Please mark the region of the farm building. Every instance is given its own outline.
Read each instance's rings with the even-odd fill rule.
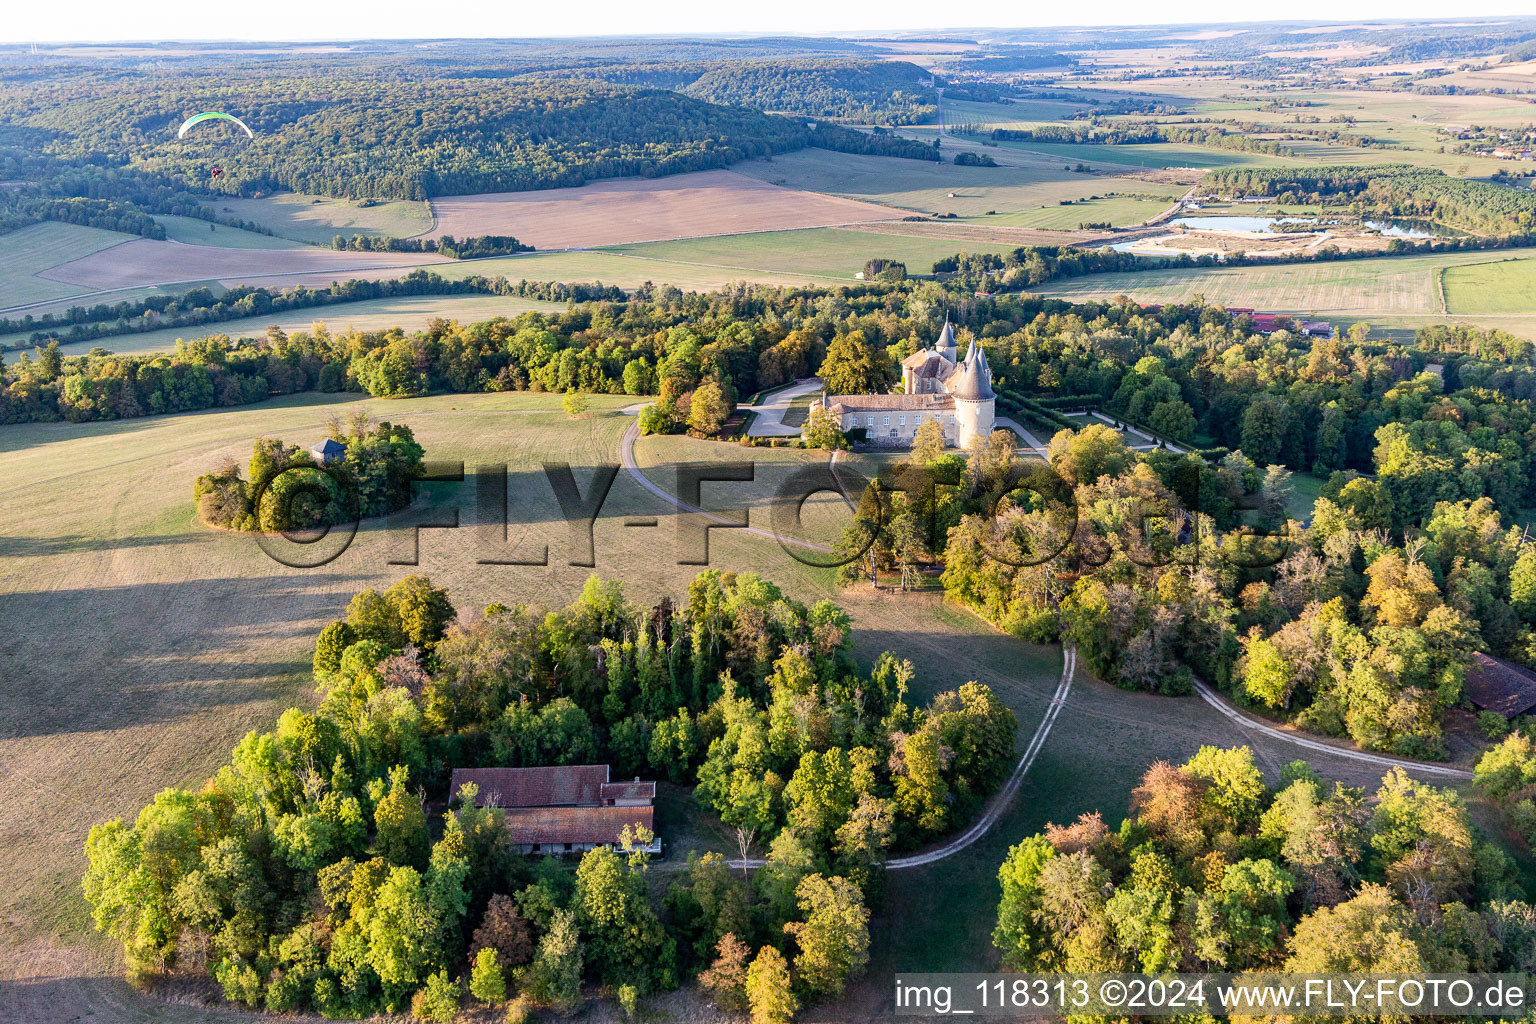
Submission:
[[[345,455],[347,447],[344,443],[328,438],[309,449],[309,453],[319,465],[327,465],[341,460]]]
[[[505,814],[512,849],[525,854],[557,854],[583,852],[599,847],[617,845],[626,826],[640,826],[654,834],[654,802],[657,784],[649,780],[610,781],[608,765],[577,765],[524,768],[454,769],[450,789],[456,795],[466,782],[477,786],[476,806],[500,808]],[[661,853],[661,841],[656,837],[647,849],[652,853]]]
[[[1474,654],[1464,682],[1465,693],[1473,705],[1480,711],[1494,711],[1508,720],[1513,719],[1536,708],[1536,674],[1522,667],[1478,652]]]

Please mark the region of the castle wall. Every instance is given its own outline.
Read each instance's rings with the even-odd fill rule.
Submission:
[[[955,399],[955,417],[957,425],[957,445],[962,448],[968,448],[973,440],[978,437],[985,439],[992,433],[995,419],[995,398],[982,401],[972,401]]]

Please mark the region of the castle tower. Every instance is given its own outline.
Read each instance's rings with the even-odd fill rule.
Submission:
[[[992,375],[983,350],[972,340],[966,357],[951,380],[949,390],[954,401],[958,446],[967,449],[975,438],[986,439],[991,433],[994,425],[996,396],[991,385]]]
[[[947,318],[935,346],[937,353],[952,363],[957,362],[957,346],[952,327]]]

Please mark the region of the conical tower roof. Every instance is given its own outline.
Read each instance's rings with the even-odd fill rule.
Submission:
[[[953,362],[957,347],[952,326],[946,318],[945,322],[935,346],[936,350],[945,355]]]
[[[952,380],[950,392],[955,399],[973,401],[995,400],[996,396],[991,385],[992,375],[983,350],[972,340],[966,358],[960,365]]]

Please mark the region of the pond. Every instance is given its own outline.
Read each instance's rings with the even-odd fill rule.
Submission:
[[[1439,237],[1453,233],[1429,221],[1409,219],[1396,219],[1384,220],[1366,219],[1361,222],[1364,227],[1390,237],[1422,239]]]
[[[1270,216],[1182,216],[1171,219],[1172,224],[1196,230],[1216,232],[1265,232],[1282,218]]]

